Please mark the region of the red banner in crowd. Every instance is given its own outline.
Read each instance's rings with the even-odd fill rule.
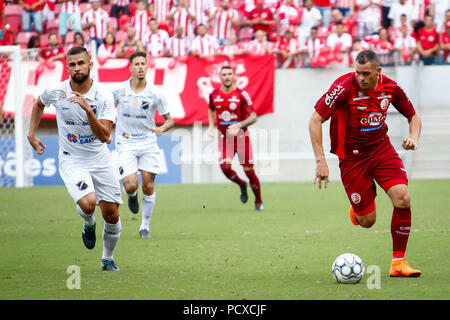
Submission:
[[[236,71],[236,86],[247,91],[252,99],[256,113],[260,115],[273,112],[275,63],[272,55],[266,56],[244,56],[231,61],[224,57],[216,57],[209,59],[201,59],[194,57],[190,57],[182,61],[176,61],[171,58],[157,58],[149,62],[148,79],[151,83],[155,92],[162,93],[168,101],[171,114],[177,125],[190,125],[197,121],[207,124],[208,97],[213,89],[220,86],[219,71],[223,65],[231,65]],[[47,88],[57,85],[59,81],[69,78],[64,62],[58,62],[51,68],[46,69],[36,78],[37,62],[23,62],[22,71],[22,81],[25,85],[21,88],[24,98],[24,110],[30,110],[30,103]],[[113,90],[120,82],[128,80],[131,75],[127,59],[110,59],[98,67],[99,86],[106,90]],[[9,81],[8,89],[5,98],[4,92],[0,89],[0,101],[5,101],[2,115],[7,116],[14,114],[13,81]],[[43,118],[55,119],[55,108],[45,108]],[[164,122],[161,116],[157,115],[157,123]]]

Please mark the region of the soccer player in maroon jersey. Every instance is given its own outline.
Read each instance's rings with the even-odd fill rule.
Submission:
[[[421,128],[421,121],[405,93],[396,82],[381,74],[378,56],[372,50],[364,50],[358,54],[355,63],[355,71],[342,76],[335,81],[327,92],[319,99],[309,123],[310,137],[316,160],[316,170],[314,184],[318,181],[319,187],[327,187],[329,172],[322,145],[322,123],[331,118],[330,128],[331,152],[338,156],[342,182],[351,203],[350,218],[353,224],[368,228],[376,222],[376,208],[375,204],[376,190],[375,181],[386,193],[393,203],[393,212],[391,224],[391,233],[393,241],[393,257],[390,270],[390,277],[419,277],[422,271],[411,269],[404,257],[411,226],[411,205],[406,171],[387,134],[388,129],[385,121],[388,107],[391,103],[400,113],[408,119],[410,135],[403,140],[402,147],[406,150],[417,150]]]
[[[215,125],[216,120],[219,133],[219,151],[220,155],[219,162],[221,170],[227,178],[240,186],[241,192],[240,198],[243,203],[247,202],[248,198],[247,189],[247,183],[239,178],[237,174],[231,167],[232,160],[237,152],[240,163],[243,167],[245,173],[249,179],[251,188],[255,196],[255,211],[263,211],[264,209],[261,197],[259,180],[255,173],[253,165],[253,152],[249,132],[247,127],[257,121],[257,115],[253,108],[251,99],[247,92],[235,87],[235,73],[232,67],[228,66],[223,66],[220,71],[221,88],[214,89],[209,98],[209,105],[208,114],[209,124],[208,133],[212,138],[215,134]]]

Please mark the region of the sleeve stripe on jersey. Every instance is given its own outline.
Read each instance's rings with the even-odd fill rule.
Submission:
[[[252,101],[250,97],[246,91],[243,91],[241,92],[243,96],[246,100],[248,106],[252,106]]]

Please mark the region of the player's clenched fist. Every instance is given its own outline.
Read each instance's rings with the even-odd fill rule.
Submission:
[[[412,138],[406,137],[405,137],[403,141],[402,146],[405,150],[416,150],[417,148],[417,144]]]

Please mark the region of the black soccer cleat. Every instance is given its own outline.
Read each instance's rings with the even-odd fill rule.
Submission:
[[[84,227],[82,233],[82,239],[85,246],[89,249],[93,249],[95,246],[96,240],[96,236],[95,232],[96,228],[96,223],[93,224],[95,225],[90,226],[86,223],[85,222]]]
[[[240,199],[242,203],[246,203],[248,201],[247,186],[247,182],[244,182],[244,186],[240,187],[241,189]]]
[[[132,213],[137,214],[139,211],[139,209],[138,194],[137,191],[135,196],[128,196],[128,206],[129,208]]]

